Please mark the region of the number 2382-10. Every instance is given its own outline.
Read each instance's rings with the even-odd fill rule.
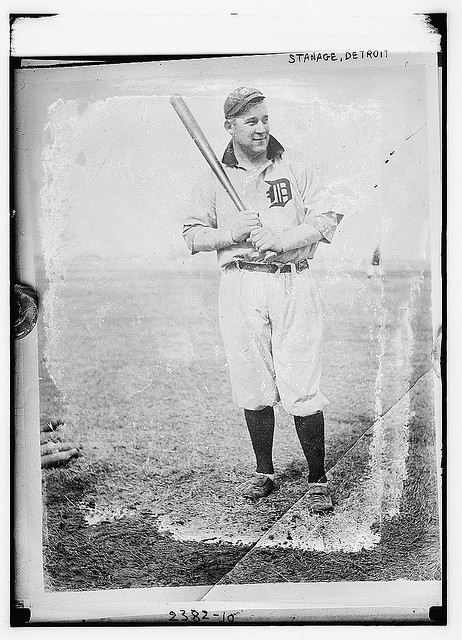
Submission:
[[[196,610],[187,611],[180,608],[179,612],[171,611],[169,612],[170,618],[169,622],[201,622],[205,620],[212,621],[230,623],[234,622],[235,617],[233,613],[225,614],[227,612],[213,613],[203,610],[199,612]]]

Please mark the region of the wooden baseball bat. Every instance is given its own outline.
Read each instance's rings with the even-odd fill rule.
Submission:
[[[170,98],[170,102],[190,135],[219,181],[230,197],[239,211],[244,211],[246,208],[240,197],[218,159],[200,127],[182,97],[178,95],[175,95]]]
[[[169,99],[172,105],[185,127],[219,181],[232,200],[239,212],[247,210],[244,204],[218,159],[211,146],[193,115],[182,97],[178,95],[174,95]],[[267,252],[264,259],[269,260],[277,256],[276,252]]]

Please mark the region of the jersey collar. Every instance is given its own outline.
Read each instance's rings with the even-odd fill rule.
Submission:
[[[272,160],[277,157],[282,155],[284,151],[284,147],[270,134],[267,150],[267,156],[268,160]],[[224,152],[222,159],[222,163],[228,166],[238,166],[238,162],[235,156],[232,139],[228,144]]]

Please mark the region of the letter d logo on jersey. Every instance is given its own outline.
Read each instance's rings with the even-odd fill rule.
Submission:
[[[264,181],[270,186],[266,193],[267,196],[271,203],[269,209],[275,206],[279,206],[283,207],[286,203],[292,199],[292,195],[290,181],[286,178],[282,178],[272,181]]]

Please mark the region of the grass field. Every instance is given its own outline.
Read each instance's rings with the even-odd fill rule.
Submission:
[[[47,588],[57,590],[212,584],[220,580],[236,582],[335,580],[434,579],[439,576],[438,523],[432,385],[430,354],[432,343],[430,304],[431,281],[428,273],[408,270],[387,273],[384,281],[368,281],[362,273],[319,272],[316,276],[323,302],[325,322],[323,393],[332,401],[326,412],[327,456],[337,513],[351,513],[368,532],[363,542],[351,543],[352,529],[343,537],[340,518],[336,540],[322,550],[306,543],[316,523],[305,520],[306,537],[299,532],[284,546],[255,546],[304,494],[307,487],[306,468],[291,419],[278,408],[275,442],[275,462],[279,491],[254,505],[239,497],[238,489],[254,468],[251,447],[240,410],[233,406],[217,317],[218,272],[170,272],[122,263],[110,265],[71,265],[64,278],[49,285],[39,271],[40,287],[45,294],[45,325],[40,325],[40,388],[42,421],[64,419],[66,438],[81,444],[83,455],[67,467],[43,471],[45,515],[44,546]],[[401,400],[400,416],[389,433],[372,424]],[[384,486],[376,511],[367,513],[371,497],[364,488]]]

